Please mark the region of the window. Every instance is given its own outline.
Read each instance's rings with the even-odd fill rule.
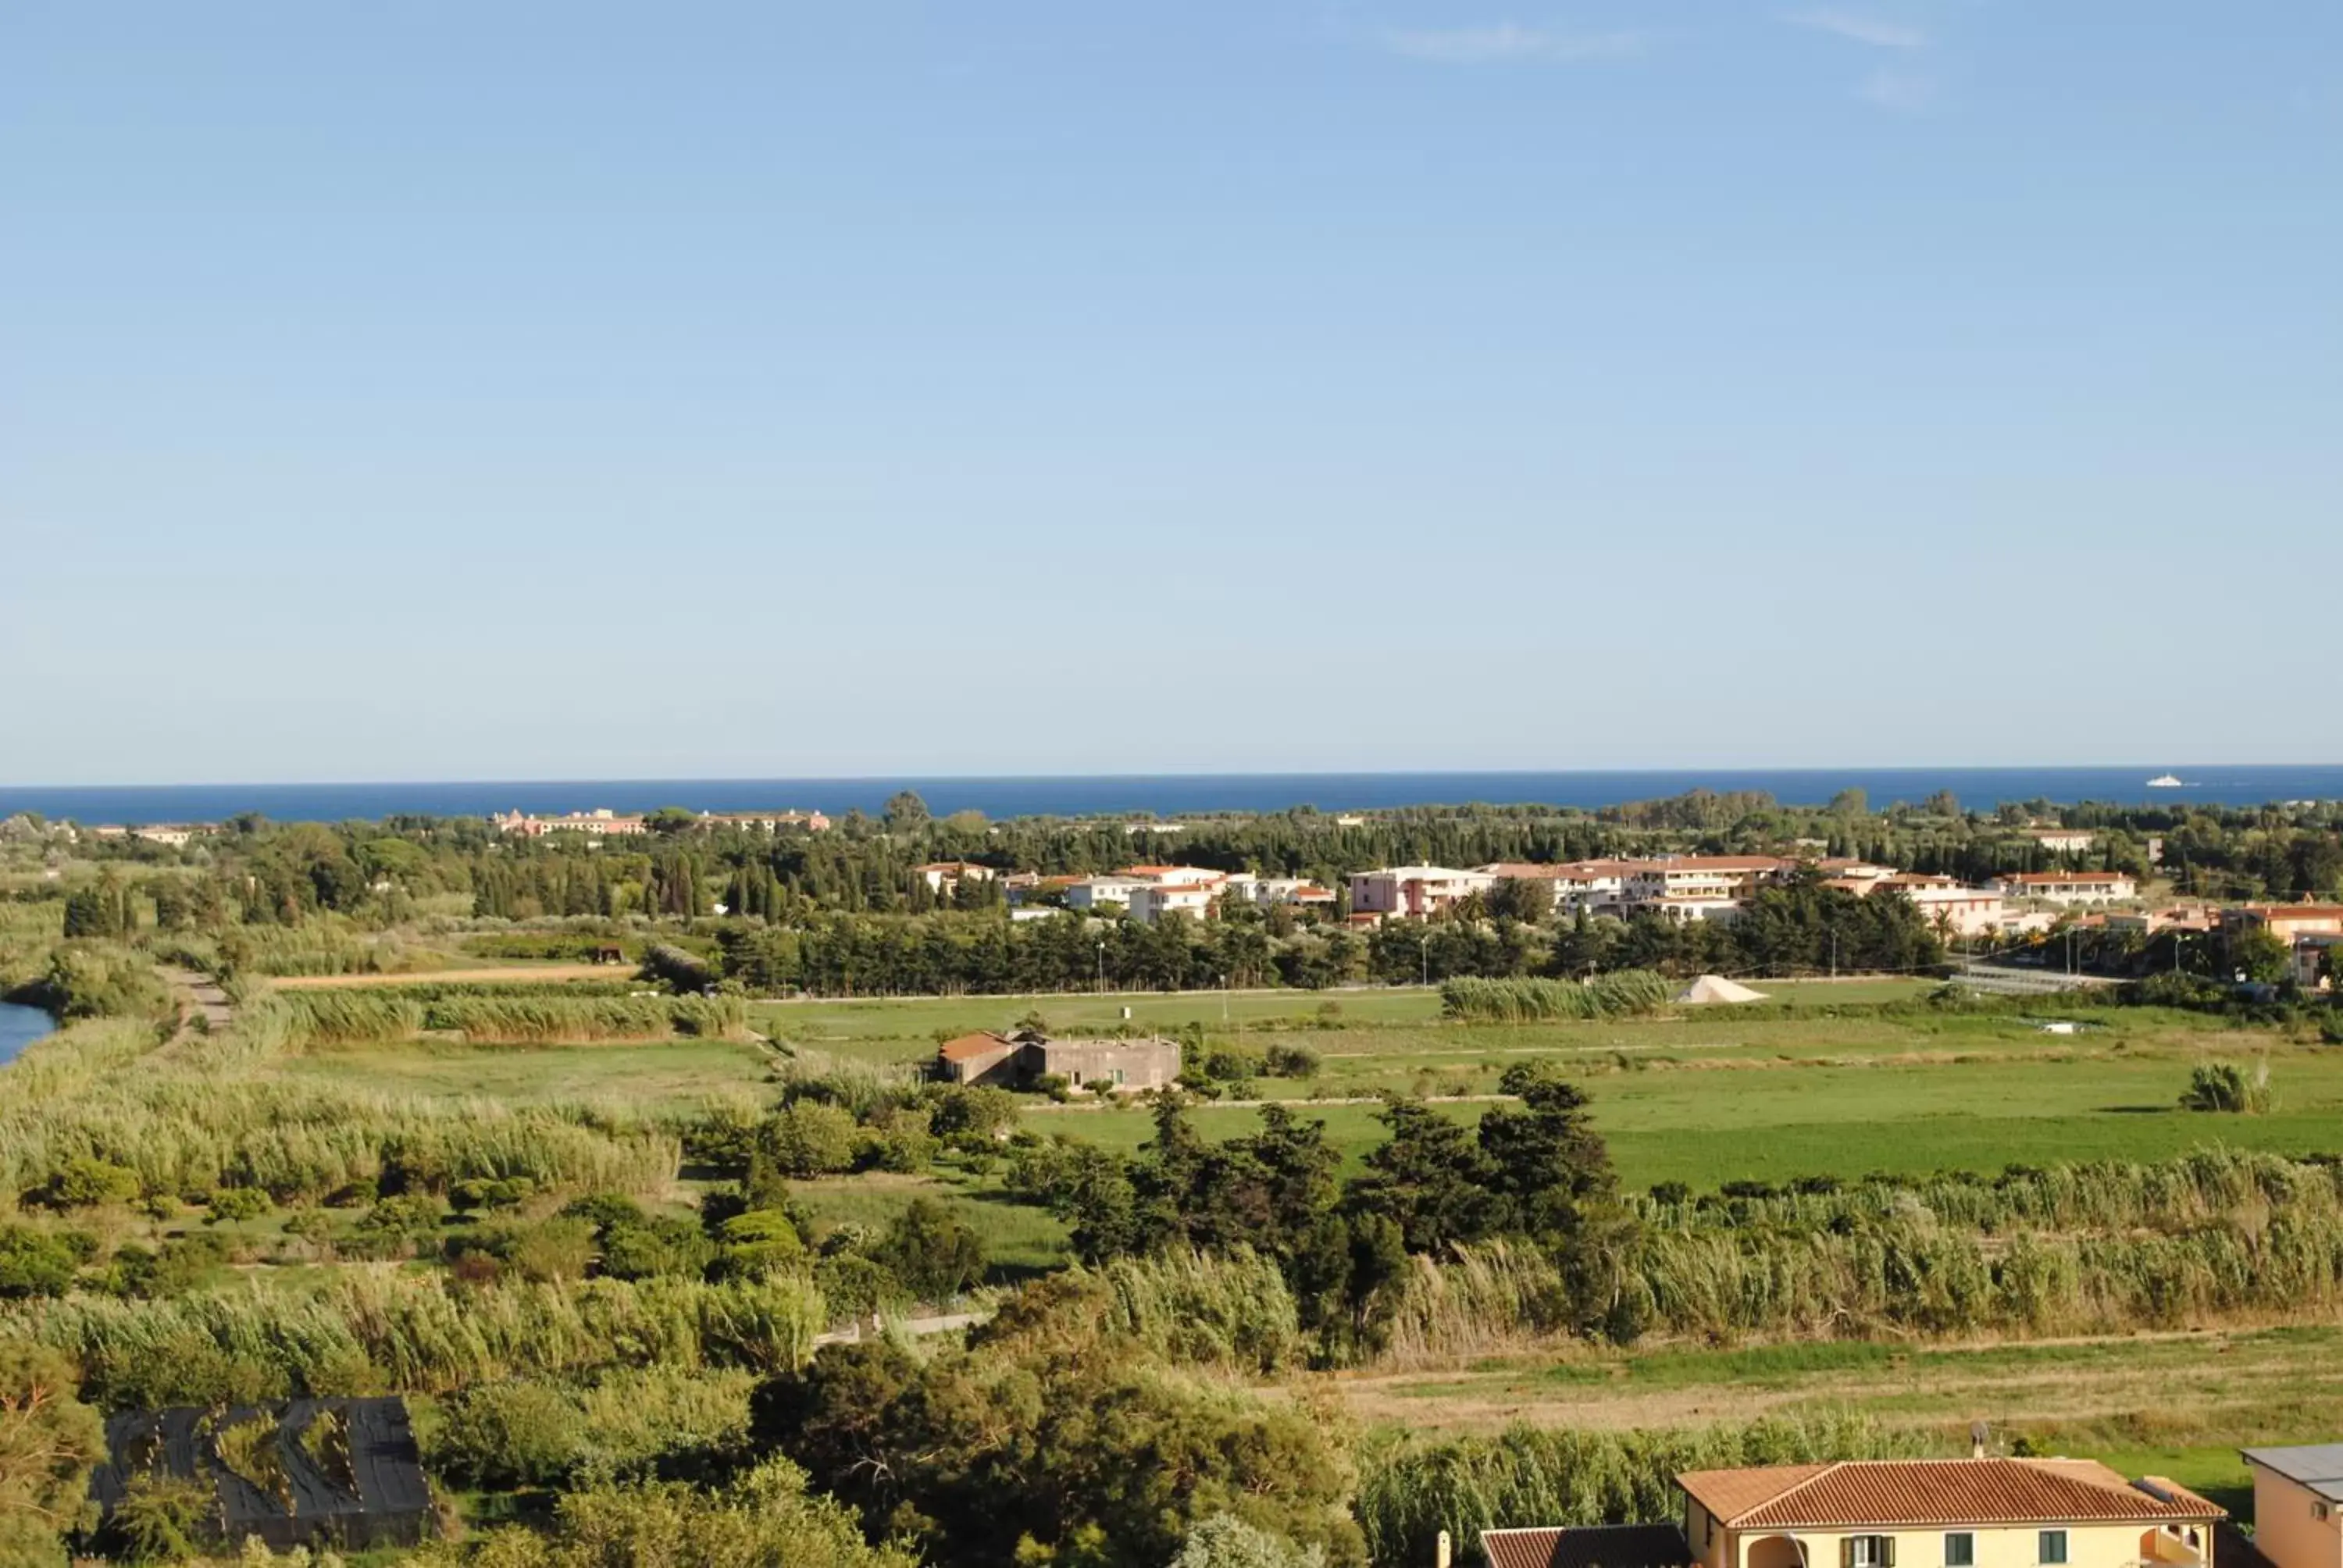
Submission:
[[[1975,1568],[1975,1539],[1972,1532],[1947,1533],[1944,1538],[1943,1562],[1946,1568]]]
[[[1842,1553],[1845,1568],[1894,1568],[1894,1539],[1885,1535],[1857,1535],[1845,1538]]]
[[[2314,1520],[2323,1523],[2328,1521],[2331,1514],[2330,1505],[2324,1501],[2313,1501],[2312,1509]]]
[[[2067,1563],[2068,1540],[2066,1530],[2043,1530],[2038,1533],[2037,1563],[2045,1565],[2061,1565]]]

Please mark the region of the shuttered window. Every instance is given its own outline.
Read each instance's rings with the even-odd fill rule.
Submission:
[[[1944,1568],[1975,1568],[1975,1537],[1971,1532],[1946,1533],[1944,1538]]]
[[[1894,1536],[1874,1534],[1849,1536],[1842,1541],[1841,1568],[1895,1568]]]
[[[2068,1562],[2068,1537],[2066,1530],[2042,1530],[2038,1534],[2037,1563],[2048,1568],[2055,1568]]]

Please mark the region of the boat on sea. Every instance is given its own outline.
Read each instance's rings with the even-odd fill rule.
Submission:
[[[2173,774],[2166,773],[2147,780],[2147,787],[2159,789],[2176,789],[2185,787],[2182,779]]]

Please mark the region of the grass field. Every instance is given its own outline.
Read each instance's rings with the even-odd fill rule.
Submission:
[[[580,1101],[615,1102],[646,1112],[693,1111],[712,1096],[763,1091],[770,1066],[763,1049],[751,1043],[717,1040],[685,1040],[660,1043],[536,1046],[488,1046],[428,1039],[318,1050],[284,1060],[279,1071],[367,1090],[449,1097],[485,1097],[519,1105]]]
[[[1322,1057],[1314,1078],[1253,1080],[1240,1096],[1361,1101],[1307,1107],[1352,1160],[1380,1139],[1376,1094],[1487,1095],[1511,1063],[1548,1059],[1579,1078],[1626,1184],[1680,1180],[1705,1189],[1733,1178],[1928,1171],[2102,1158],[2160,1159],[2210,1141],[2294,1153],[2343,1150],[2343,1053],[2189,1015],[2146,1009],[2104,1010],[2077,1035],[2046,1035],[2023,1016],[1916,1011],[1886,1015],[1844,1005],[1911,991],[1908,981],[1789,987],[1782,1004],[1629,1020],[1521,1025],[1446,1022],[1432,993],[1404,990],[1338,994],[1249,993],[1221,997],[1005,998],[756,1004],[751,1022],[788,1046],[863,1061],[926,1060],[937,1031],[1004,1026],[1031,1010],[1064,1031],[1115,1024],[1126,1005],[1144,1028],[1202,1023],[1208,1037],[1258,1047],[1273,1041],[1306,1045]],[[760,1047],[717,1041],[525,1049],[426,1040],[320,1052],[287,1062],[285,1070],[377,1088],[436,1095],[486,1095],[521,1102],[612,1099],[651,1109],[689,1109],[712,1094],[762,1091],[769,1067]],[[2264,1117],[2212,1117],[2177,1109],[2194,1062],[2268,1054],[2280,1104]],[[1026,1125],[1133,1151],[1152,1132],[1144,1111],[1036,1107]],[[1207,1138],[1239,1136],[1260,1124],[1253,1108],[1207,1104],[1193,1113]],[[1447,1104],[1444,1113],[1476,1120],[1483,1105]]]

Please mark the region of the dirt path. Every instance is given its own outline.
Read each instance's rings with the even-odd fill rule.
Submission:
[[[209,977],[193,970],[159,965],[156,971],[176,997],[182,999],[179,1033],[184,1033],[194,1017],[202,1017],[208,1030],[215,1032],[225,1030],[233,1023],[235,1008],[222,989]]]
[[[371,988],[418,984],[440,984],[537,982],[555,983],[577,980],[625,980],[634,973],[630,965],[578,963],[510,966],[403,973],[273,977],[267,983],[272,990],[287,990]]]

